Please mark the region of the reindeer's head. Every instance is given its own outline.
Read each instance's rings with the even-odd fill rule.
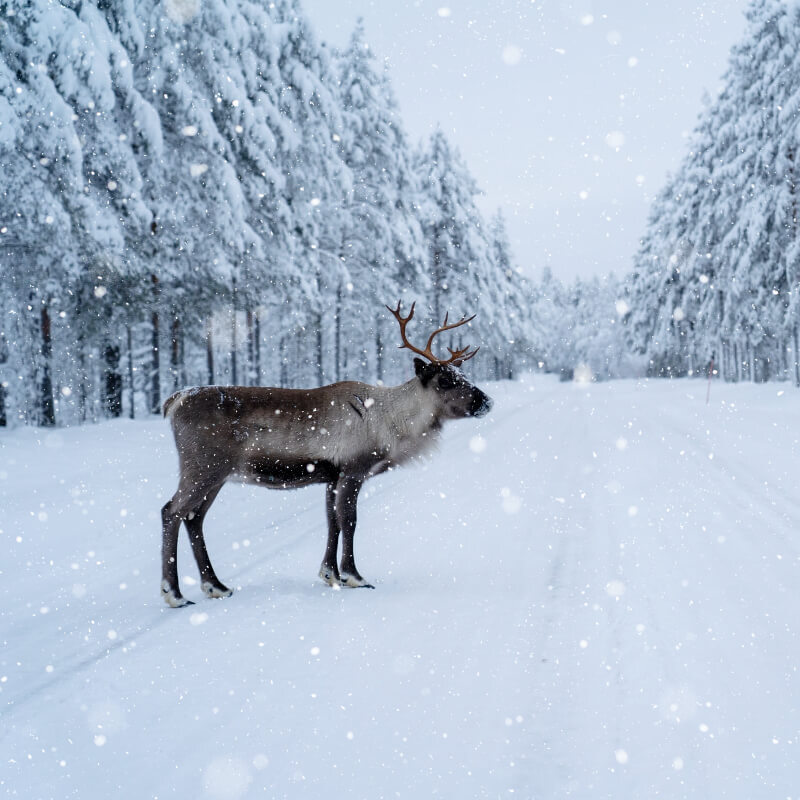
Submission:
[[[469,346],[455,351],[448,347],[451,356],[447,359],[438,359],[432,352],[431,347],[434,339],[438,334],[461,326],[471,321],[475,317],[463,318],[457,322],[448,324],[448,315],[446,315],[443,325],[431,334],[424,349],[420,349],[411,344],[406,337],[406,326],[413,316],[415,304],[412,304],[408,317],[401,317],[399,301],[396,309],[387,308],[399,322],[402,341],[401,348],[406,348],[426,358],[431,363],[427,363],[418,358],[414,359],[415,371],[420,382],[427,391],[435,392],[442,418],[481,417],[488,413],[492,406],[492,400],[482,391],[468,381],[460,369],[461,365],[475,355],[479,348],[470,351]]]

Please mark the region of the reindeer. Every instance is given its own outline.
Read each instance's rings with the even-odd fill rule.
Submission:
[[[348,381],[306,390],[259,387],[198,387],[175,392],[163,405],[164,416],[170,419],[179,455],[180,475],[178,490],[162,509],[162,597],[171,608],[191,604],[180,592],[177,569],[177,542],[181,522],[185,523],[201,579],[202,592],[210,598],[229,597],[233,591],[220,582],[213,568],[204,542],[203,521],[223,485],[230,480],[288,490],[316,483],[325,483],[328,537],[319,575],[330,586],[375,588],[361,576],[355,564],[353,548],[357,498],[364,481],[424,453],[435,443],[443,423],[451,419],[485,416],[493,406],[490,398],[467,380],[459,368],[479,350],[451,349],[449,359],[436,358],[431,349],[436,336],[469,323],[475,315],[450,324],[446,315],[443,325],[432,332],[423,350],[413,345],[406,338],[406,327],[414,315],[415,303],[403,318],[399,301],[396,309],[387,308],[400,324],[401,346],[426,359],[414,358],[415,378],[399,386],[387,387]],[[340,533],[342,538],[341,568],[336,565]]]

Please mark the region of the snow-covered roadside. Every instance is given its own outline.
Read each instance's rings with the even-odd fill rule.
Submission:
[[[800,489],[794,476],[800,449],[800,410],[795,389],[773,385],[714,385],[708,407],[702,382],[621,382],[583,387],[541,379],[489,387],[497,402],[488,418],[450,425],[441,450],[426,464],[376,478],[362,494],[356,543],[359,568],[377,590],[332,590],[315,578],[324,547],[323,493],[319,487],[283,493],[236,486],[226,487],[207,519],[207,542],[218,573],[237,592],[227,601],[202,600],[185,536],[179,556],[184,593],[198,604],[182,610],[167,609],[158,596],[160,506],[175,488],[176,460],[168,428],[162,421],[120,422],[50,432],[23,430],[0,433],[0,784],[6,795],[24,798],[165,797],[172,796],[317,798],[330,792],[355,797],[783,797],[800,795],[797,578],[800,565]]]

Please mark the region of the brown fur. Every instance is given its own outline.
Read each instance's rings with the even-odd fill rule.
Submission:
[[[202,529],[203,518],[225,481],[236,480],[285,489],[316,483],[327,483],[328,543],[320,574],[329,584],[342,583],[352,586],[369,586],[356,570],[352,550],[358,491],[366,479],[423,453],[433,445],[444,420],[486,414],[492,402],[452,367],[426,364],[415,358],[417,376],[401,386],[384,387],[348,381],[308,390],[250,387],[202,387],[179,391],[166,400],[162,409],[172,425],[180,461],[180,480],[177,492],[163,508],[162,594],[170,606],[185,605],[177,583],[177,537],[181,521],[185,522],[201,575],[204,593],[212,597],[226,596],[231,593],[216,577],[206,551]],[[343,534],[341,574],[335,564],[339,533]]]

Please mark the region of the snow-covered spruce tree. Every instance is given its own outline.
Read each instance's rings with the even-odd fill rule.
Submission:
[[[531,349],[532,366],[543,371],[557,373],[567,361],[561,354],[562,348],[560,344],[564,334],[560,327],[567,322],[562,307],[563,303],[564,287],[549,267],[545,267],[539,280],[532,281],[528,300],[531,323],[527,335],[532,338]]]
[[[115,334],[132,309],[132,289],[137,283],[133,264],[146,211],[139,200],[141,183],[126,131],[141,117],[140,101],[133,88],[130,61],[95,6],[85,3],[75,8],[38,1],[2,15],[6,35],[0,37],[5,64],[24,53],[25,62],[14,74],[28,85],[14,89],[20,101],[27,92],[37,105],[17,120],[22,133],[11,156],[29,179],[23,179],[18,209],[39,198],[38,191],[55,198],[65,220],[65,229],[55,235],[60,254],[42,253],[48,229],[37,231],[38,214],[26,214],[25,220],[40,261],[47,262],[53,289],[44,275],[35,275],[35,286],[42,309],[42,342],[35,355],[42,364],[55,347],[57,371],[52,380],[62,388],[47,405],[66,419],[85,419],[99,413],[119,414],[122,406],[120,362],[122,339]],[[53,226],[60,216],[44,212],[44,225]],[[60,294],[58,315],[49,307]]]
[[[79,345],[75,348],[81,399],[91,392],[89,372],[86,368],[87,350],[96,350],[101,367],[95,380],[103,414],[118,417],[122,412],[122,350],[128,345],[124,333],[133,320],[133,292],[138,283],[140,264],[137,258],[149,214],[141,198],[142,180],[131,144],[135,124],[146,104],[134,87],[132,64],[129,55],[109,27],[106,19],[93,4],[81,4],[73,10],[63,9],[57,21],[43,20],[36,32],[41,56],[60,95],[73,111],[73,124],[81,149],[82,194],[91,212],[79,215],[75,221],[81,271],[74,289],[75,305],[69,326],[76,331]],[[87,413],[83,403],[80,414]]]
[[[494,360],[494,376],[496,380],[513,378],[518,371],[533,363],[532,351],[533,341],[531,306],[532,287],[514,264],[504,216],[501,211],[497,211],[490,222],[491,252],[491,269],[487,282],[488,301],[494,309],[492,326],[482,329],[491,336],[485,343],[486,355]]]
[[[769,0],[754,0],[747,10],[747,28],[741,43],[733,48],[722,93],[704,108],[682,166],[654,204],[630,284],[631,314],[628,319],[632,342],[650,356],[652,374],[682,374],[703,370],[713,356],[727,380],[785,378],[792,369],[786,351],[797,352],[797,272],[795,176],[798,98],[800,87],[800,10],[796,4]],[[795,375],[800,382],[800,368],[794,368]]]
[[[420,214],[427,247],[427,262],[431,285],[430,304],[433,320],[441,324],[446,312],[452,319],[463,314],[478,314],[477,330],[488,333],[504,312],[492,304],[489,288],[492,270],[492,255],[485,225],[474,199],[480,190],[459,153],[450,143],[441,130],[436,130],[417,154],[415,166],[420,184]],[[493,375],[494,365],[488,358],[472,367],[481,378]],[[455,349],[460,347],[471,330],[459,327],[457,338],[441,343]]]
[[[146,36],[137,63],[137,85],[144,96],[152,98],[160,129],[148,139],[145,199],[151,212],[151,284],[153,295],[153,380],[164,370],[157,358],[159,340],[169,342],[168,385],[161,388],[164,395],[186,380],[184,357],[187,340],[205,347],[209,316],[224,300],[245,295],[251,284],[252,254],[258,250],[258,239],[248,222],[250,212],[237,172],[234,146],[242,115],[249,113],[249,98],[238,58],[248,36],[248,28],[233,2],[187,4],[153,2],[140,5],[140,12],[146,24]],[[235,326],[235,309],[228,315]],[[237,353],[230,354],[235,368]]]
[[[298,145],[293,124],[280,112],[285,80],[281,70],[294,69],[294,61],[287,52],[290,27],[280,22],[286,12],[273,4],[241,3],[240,10],[247,32],[246,46],[242,46],[239,57],[248,99],[247,103],[239,106],[240,116],[231,133],[231,147],[236,160],[238,177],[248,206],[248,223],[257,236],[257,246],[249,252],[241,296],[246,306],[243,317],[247,347],[247,369],[245,378],[248,383],[258,383],[265,379],[272,382],[280,382],[279,351],[277,344],[262,355],[263,330],[268,332],[267,340],[280,339],[288,298],[281,287],[300,285],[293,257],[294,234],[292,223],[292,208],[285,188],[292,150]]]
[[[74,131],[72,108],[65,103],[47,70],[47,29],[69,27],[71,12],[58,8],[49,15],[44,3],[30,3],[22,7],[0,6],[0,164],[4,178],[0,200],[0,229],[5,293],[9,300],[4,331],[22,387],[12,383],[10,395],[20,419],[44,425],[56,424],[56,395],[54,390],[53,321],[72,312],[72,287],[80,271],[74,255],[77,250],[76,223],[85,214],[88,203],[82,192],[81,166],[81,144]]]
[[[336,153],[336,140],[341,122],[334,91],[335,75],[329,52],[317,42],[304,15],[294,0],[269,3],[268,20],[261,27],[261,47],[268,60],[258,66],[263,96],[273,106],[268,115],[275,147],[272,173],[265,169],[268,185],[260,192],[263,202],[257,213],[265,225],[266,245],[271,268],[268,297],[269,311],[265,326],[268,336],[276,342],[272,349],[272,361],[278,364],[277,380],[280,384],[321,383],[329,379],[334,369],[328,357],[333,326],[335,292],[341,270],[339,248],[344,196],[350,189],[349,172]]]
[[[0,415],[45,424],[133,412],[137,401],[155,413],[167,393],[184,382],[266,382],[299,385],[349,377],[372,380],[386,377],[385,341],[394,341],[397,330],[382,305],[401,296],[442,313],[478,313],[480,330],[503,360],[508,340],[518,343],[516,297],[504,236],[493,243],[474,203],[475,185],[461,159],[448,146],[424,168],[411,156],[387,74],[377,67],[358,29],[347,51],[335,55],[315,40],[296,0],[268,3],[222,0],[204,3],[157,0],[94,4],[4,3],[0,0],[0,156],[4,180],[0,192],[0,258],[9,275],[1,292],[0,367],[3,391]],[[485,374],[509,374],[512,365],[480,359]]]
[[[337,376],[342,375],[346,364],[356,363],[356,373],[363,377],[374,375],[381,381],[385,376],[384,342],[397,338],[393,319],[386,328],[387,314],[382,306],[407,293],[421,297],[425,295],[424,252],[421,229],[413,204],[417,190],[411,162],[411,152],[400,120],[396,101],[385,73],[378,70],[374,56],[365,40],[363,22],[359,21],[346,50],[337,57],[339,81],[338,94],[342,110],[342,126],[338,150],[352,175],[352,189],[346,197],[346,213],[341,216],[348,228],[342,232],[341,255],[347,272],[337,290],[336,332]]]

